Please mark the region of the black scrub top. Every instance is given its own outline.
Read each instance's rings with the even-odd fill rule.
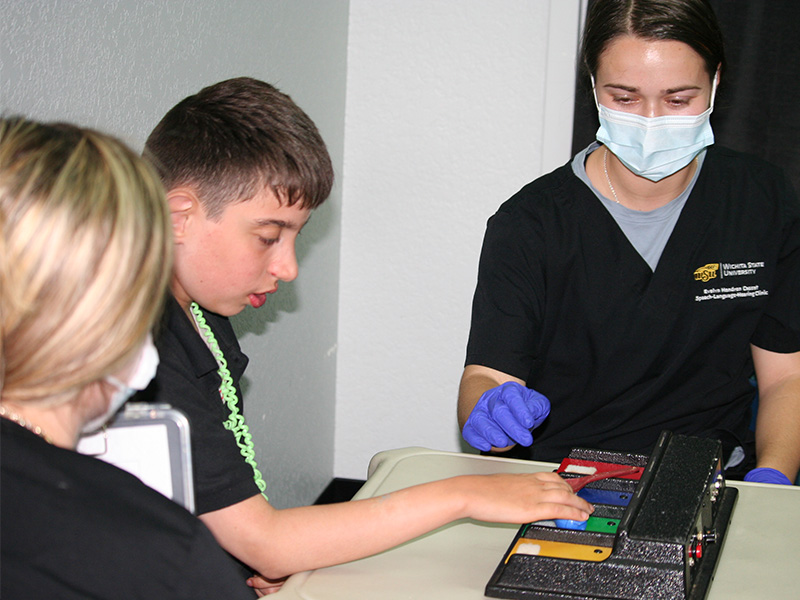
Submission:
[[[760,160],[720,148],[710,147],[699,176],[654,273],[589,188],[575,176],[569,164],[529,184],[499,208],[488,224],[480,261],[466,362],[490,367],[519,378],[551,400],[551,415],[534,433],[534,444],[526,453],[531,459],[559,461],[575,446],[649,453],[662,430],[741,441],[746,437],[753,394],[750,343],[775,352],[800,352],[800,210],[793,190],[780,170]]]

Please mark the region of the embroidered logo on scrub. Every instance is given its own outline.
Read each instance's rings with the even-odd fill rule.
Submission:
[[[706,265],[699,268],[694,271],[694,276],[695,280],[699,280],[705,282],[717,277],[717,273],[720,267],[719,263],[710,263]]]
[[[731,263],[709,263],[696,269],[693,273],[694,280],[706,283],[713,279],[720,279],[719,287],[707,287],[702,290],[702,295],[695,295],[695,301],[700,302],[711,300],[727,300],[759,297],[769,295],[769,291],[756,284],[748,285],[740,285],[736,282],[727,282],[723,284],[723,280],[744,276],[749,276],[746,281],[751,282],[758,273],[766,264],[762,261]]]

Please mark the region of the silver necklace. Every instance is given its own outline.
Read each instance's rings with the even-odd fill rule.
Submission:
[[[607,168],[607,156],[608,152],[607,147],[604,146],[603,167],[606,179],[609,187],[613,195],[613,198],[616,203],[621,204],[618,198],[615,190],[611,182],[609,174]]]
[[[608,185],[613,195],[613,199],[617,204],[621,204],[617,196],[617,194],[613,185],[611,182],[609,174],[607,168],[607,156],[608,152],[607,147],[604,147],[603,166],[604,172],[606,179]],[[699,160],[696,156],[693,161],[697,167],[699,164]]]

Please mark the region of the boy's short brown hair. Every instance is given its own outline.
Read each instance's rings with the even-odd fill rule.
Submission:
[[[252,78],[240,77],[216,83],[181,101],[166,114],[150,135],[145,145],[144,155],[156,167],[167,191],[183,185],[194,188],[209,218],[218,218],[228,204],[249,199],[266,187],[270,188],[281,201],[291,205],[298,203],[305,208],[315,209],[328,197],[333,183],[333,169],[326,146],[313,122],[288,96],[269,84]]]

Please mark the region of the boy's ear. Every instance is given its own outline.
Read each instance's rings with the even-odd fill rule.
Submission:
[[[198,198],[192,190],[187,188],[177,188],[167,192],[166,197],[171,216],[174,240],[179,243],[186,235],[189,222],[193,217],[197,217],[201,211]]]

